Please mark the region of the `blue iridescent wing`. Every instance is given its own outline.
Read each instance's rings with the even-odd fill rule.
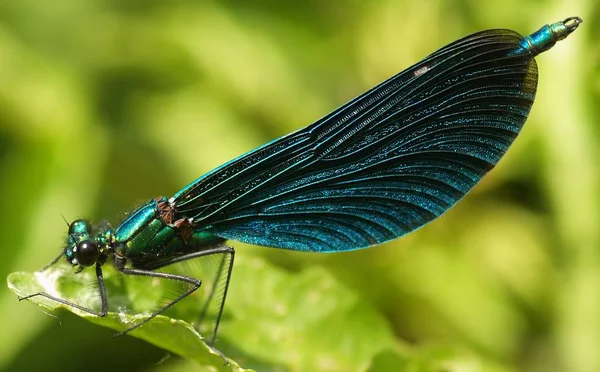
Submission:
[[[171,199],[175,207],[175,218],[192,218],[194,227],[224,238],[260,245],[306,251],[342,251],[362,248],[392,240],[424,225],[444,213],[468,192],[501,158],[522,128],[534,100],[537,83],[537,67],[532,55],[520,48],[521,35],[509,30],[488,30],[465,37],[437,51],[423,60],[353,100],[311,125],[256,149],[218,168],[190,184]]]

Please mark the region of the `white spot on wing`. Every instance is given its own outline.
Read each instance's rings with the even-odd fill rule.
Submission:
[[[420,68],[413,73],[415,77],[419,76],[429,71],[429,67],[428,66],[424,66]]]

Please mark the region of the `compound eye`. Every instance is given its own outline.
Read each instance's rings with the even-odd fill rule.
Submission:
[[[80,265],[86,267],[92,266],[98,259],[99,255],[99,251],[97,246],[93,241],[85,240],[78,243],[75,252],[75,257]]]
[[[84,220],[75,220],[69,225],[69,229],[68,234],[71,235],[75,233],[79,234],[83,234],[85,233],[89,235],[92,233],[92,227],[90,223],[88,221]]]

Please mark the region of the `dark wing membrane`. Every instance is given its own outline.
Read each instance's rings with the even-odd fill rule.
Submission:
[[[520,35],[510,30],[489,30],[468,36],[445,47],[307,127],[243,155],[193,182],[172,198],[177,218],[192,218],[195,228],[207,231],[220,237],[259,245],[307,251],[342,251],[362,248],[394,239],[420,227],[444,213],[468,192],[501,158],[522,128],[534,100],[537,83],[537,66],[530,54],[519,48]]]

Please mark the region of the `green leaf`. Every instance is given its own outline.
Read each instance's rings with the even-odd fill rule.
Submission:
[[[183,321],[160,315],[143,326],[130,333],[130,335],[139,338],[164,349],[194,361],[204,368],[216,371],[250,371],[240,367],[237,363],[228,359],[228,365],[226,365],[223,358],[219,353],[208,346],[193,326]],[[43,272],[28,273],[22,272],[11,273],[8,277],[8,288],[21,297],[39,292],[44,292],[68,300],[86,304],[94,301],[91,297],[97,292],[89,290],[87,284],[94,279],[89,270],[75,275],[63,265],[56,265]],[[136,314],[127,314],[123,312],[109,312],[106,317],[95,316],[71,307],[64,306],[56,302],[40,296],[36,296],[28,300],[47,310],[54,310],[62,306],[73,313],[94,323],[119,331],[125,330],[129,325],[139,322],[147,317],[148,313]],[[105,281],[109,283],[118,280],[118,276],[106,269]],[[109,300],[116,299],[114,294],[109,294]]]
[[[434,370],[465,365],[486,365],[485,370],[492,370],[488,361],[480,360],[463,351],[456,352],[447,346],[414,349],[398,341],[384,316],[373,306],[348,288],[324,268],[316,266],[297,273],[291,273],[250,255],[239,254],[229,291],[227,310],[221,324],[221,339],[227,340],[223,345],[239,362],[261,370],[292,370],[337,371],[367,370],[371,372],[393,370]],[[125,277],[110,265],[104,265],[103,270],[109,304],[120,310],[111,312],[105,317],[98,317],[40,296],[27,299],[48,311],[63,308],[93,323],[119,331],[148,317],[147,309],[155,308],[163,301],[172,281],[140,281],[135,277]],[[176,317],[161,315],[129,334],[197,363],[203,370],[224,371],[251,371],[230,360],[226,366],[221,354],[205,344],[201,336],[191,324],[182,320],[189,313],[198,312],[191,304],[199,302],[197,298],[177,305]],[[42,292],[95,309],[99,308],[98,288],[90,288],[90,283],[95,283],[94,270],[85,270],[75,275],[71,266],[65,263],[58,263],[47,270],[33,273],[18,272],[8,275],[8,287],[20,297]]]
[[[299,273],[291,273],[271,265],[258,258],[250,258],[240,254],[236,261],[228,298],[228,321],[223,323],[220,334],[244,353],[264,362],[285,366],[291,370],[322,371],[344,371],[363,370],[369,366],[374,355],[384,350],[396,347],[398,343],[390,325],[382,314],[373,306],[348,288],[322,267],[312,267]]]
[[[411,367],[410,359],[403,355],[391,350],[386,350],[377,355],[373,358],[372,363],[367,370],[368,372],[387,371],[406,371],[411,369],[416,370],[413,365]]]

